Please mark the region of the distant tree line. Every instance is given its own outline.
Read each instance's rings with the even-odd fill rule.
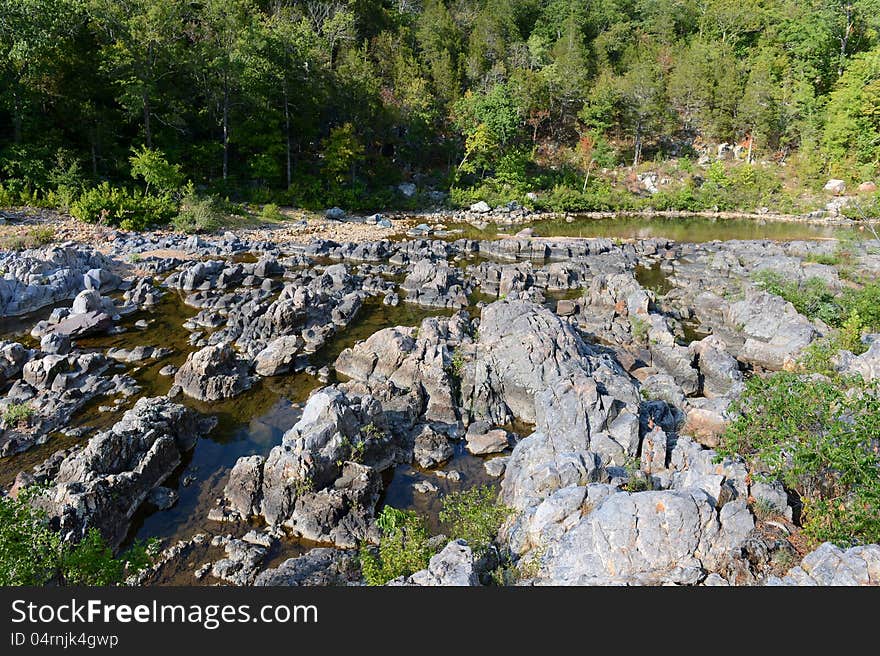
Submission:
[[[880,153],[880,0],[0,0],[0,186],[18,193],[132,180],[132,150],[153,152],[176,167],[182,178],[214,193],[308,205],[356,200],[419,174],[438,187],[471,187],[489,181],[514,188],[553,186],[568,172],[588,186],[593,169],[623,163],[636,165],[650,158],[693,156],[700,143],[742,143],[749,157],[793,161],[813,177],[843,171],[855,177],[873,177]]]

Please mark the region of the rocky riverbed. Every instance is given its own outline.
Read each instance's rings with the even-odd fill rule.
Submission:
[[[802,549],[793,501],[781,486],[755,481],[742,460],[716,457],[715,449],[746,377],[792,368],[808,345],[830,329],[754,283],[756,274],[766,269],[792,281],[820,278],[836,291],[850,284],[829,261],[838,245],[834,240],[673,241],[663,237],[630,239],[519,235],[473,239],[431,224],[426,231],[412,221],[390,228],[363,222],[330,238],[300,229],[252,230],[208,236],[55,230],[63,240],[37,249],[0,252],[0,349],[1,413],[26,407],[0,434],[0,481],[9,495],[40,483],[39,503],[68,540],[96,527],[114,547],[138,538],[159,537],[166,550],[139,582],[251,585],[345,585],[362,583],[355,548],[380,538],[375,520],[382,505],[417,509],[439,533],[438,508],[443,494],[489,482],[511,512],[497,545],[527,572],[523,584],[668,584],[702,585],[880,583],[880,547]],[[395,582],[404,585],[485,584],[484,564],[464,542],[444,545],[426,570]],[[851,243],[847,274],[876,278],[880,268],[876,242]],[[869,378],[880,375],[880,352],[875,346],[862,356],[840,358],[842,365]],[[754,515],[754,503],[775,508],[772,522]]]

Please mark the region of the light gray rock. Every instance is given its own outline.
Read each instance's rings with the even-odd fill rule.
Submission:
[[[763,506],[765,512],[778,514],[791,521],[793,513],[792,509],[788,504],[788,496],[783,487],[778,481],[766,482],[759,480],[753,480],[750,486],[749,493],[757,502]]]
[[[682,490],[610,494],[559,539],[551,543],[541,561],[541,569],[535,583],[547,585],[694,584],[703,579],[705,570],[712,570],[725,556],[730,545],[745,539],[751,529],[745,521],[723,523],[708,496],[700,490]]]
[[[743,377],[736,360],[726,350],[724,342],[716,337],[710,335],[702,340],[691,344],[690,348],[698,356],[698,367],[703,379],[703,394],[708,397],[728,396],[732,394],[738,394],[742,388]]]
[[[510,445],[510,437],[506,430],[502,429],[484,430],[472,430],[484,422],[476,422],[469,427],[466,436],[466,447],[469,452],[474,455],[487,455],[501,452],[507,449]]]
[[[462,540],[451,541],[442,551],[431,558],[427,569],[418,571],[409,577],[392,581],[387,585],[420,586],[428,587],[447,586],[467,587],[480,585],[475,570],[474,557],[471,548]]]
[[[841,369],[842,373],[849,374],[858,374],[867,382],[880,378],[880,340],[875,340],[867,351],[861,355],[850,358]]]
[[[487,460],[484,464],[484,469],[488,475],[494,478],[500,477],[504,474],[509,457],[504,457],[497,457]]]
[[[447,436],[426,424],[415,437],[413,456],[418,466],[427,469],[433,468],[441,465],[450,459],[454,454],[454,449]]]
[[[214,563],[211,570],[211,575],[237,586],[252,585],[259,571],[260,566],[266,556],[267,550],[264,546],[254,544],[238,539],[224,540],[224,549],[227,557]]]
[[[805,557],[799,566],[794,567],[783,578],[773,577],[767,580],[767,585],[809,586],[856,586],[880,584],[880,545],[874,544],[843,549],[827,541]]]
[[[803,350],[817,335],[817,331],[810,321],[798,313],[792,304],[777,296],[748,287],[744,299],[730,304],[725,314],[725,321],[747,337],[739,353],[740,359],[771,370],[780,370],[795,363]]]
[[[297,335],[279,337],[273,340],[261,351],[256,355],[254,360],[256,373],[263,376],[274,376],[287,372],[290,368],[304,343],[301,337]]]
[[[356,552],[323,547],[309,550],[306,554],[295,558],[288,559],[276,568],[268,569],[260,573],[254,581],[254,586],[339,586],[356,584],[359,579],[359,565]]]
[[[250,388],[252,382],[247,372],[247,364],[237,358],[232,348],[227,343],[210,346],[189,354],[185,362],[175,374],[174,381],[186,395],[201,401],[214,401],[233,397]]]
[[[45,334],[41,339],[40,348],[43,352],[48,354],[65,355],[69,353],[71,348],[71,341],[69,335],[54,333]]]
[[[207,420],[184,406],[172,403],[163,397],[140,399],[112,428],[91,438],[84,448],[69,455],[59,464],[51,485],[38,497],[37,502],[57,524],[65,539],[80,540],[90,528],[97,528],[112,547],[117,547],[125,537],[132,516],[144,501],[182,462],[183,454],[192,449],[199,437],[213,426],[213,420]]]

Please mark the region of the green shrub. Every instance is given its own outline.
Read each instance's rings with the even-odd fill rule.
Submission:
[[[51,529],[44,512],[30,504],[37,490],[26,490],[15,499],[8,496],[0,498],[0,585],[110,585],[122,582],[127,574],[139,571],[148,564],[155,550],[155,542],[137,544],[117,558],[96,529],[90,529],[82,541],[75,543],[63,541],[58,532]]]
[[[819,319],[832,326],[839,326],[847,315],[836,295],[831,290],[826,282],[820,278],[813,277],[799,284],[793,281],[785,281],[779,272],[764,269],[755,275],[756,284],[769,293],[775,294],[792,303],[797,311],[810,319]]]
[[[14,195],[12,191],[8,189],[0,182],[0,207],[12,207],[14,204]]]
[[[143,230],[155,225],[166,224],[177,212],[177,204],[170,195],[155,196],[118,187],[111,187],[107,181],[100,185],[86,190],[80,196],[70,207],[70,212],[75,218],[88,223],[104,223],[128,230]]]
[[[439,515],[440,520],[448,527],[448,532],[452,538],[465,540],[478,557],[487,551],[495,539],[501,526],[512,511],[499,503],[497,490],[487,484],[447,495],[443,500],[443,507]]]
[[[25,403],[13,402],[8,405],[3,413],[2,418],[3,424],[8,428],[13,428],[20,427],[27,424],[34,415],[35,411],[32,407]]]
[[[2,243],[2,248],[9,250],[22,250],[36,248],[52,243],[55,239],[55,232],[53,228],[46,226],[29,229],[26,233],[19,235],[15,235],[5,238]]]
[[[735,407],[742,414],[730,424],[720,440],[719,455],[743,455],[754,476],[780,480],[799,495],[802,503],[801,521],[806,535],[818,542],[829,540],[843,545],[880,540],[880,454],[875,444],[880,431],[880,402],[877,385],[867,385],[850,380],[832,379],[788,373],[778,373],[767,377],[753,376],[746,384],[745,391]]]
[[[407,576],[427,567],[432,551],[428,543],[428,533],[424,520],[412,511],[403,511],[385,505],[376,522],[381,534],[380,544],[376,553],[367,546],[362,546],[359,555],[362,573],[369,586],[385,585],[389,581],[401,576]]]
[[[264,205],[260,212],[259,216],[260,220],[268,222],[279,222],[284,220],[284,216],[277,205],[269,203],[269,204]]]
[[[857,290],[849,289],[843,295],[840,302],[847,316],[853,312],[857,313],[866,329],[873,332],[880,331],[880,283],[870,283]]]
[[[142,146],[140,150],[132,148],[130,160],[132,178],[142,178],[146,185],[146,192],[149,193],[151,187],[160,192],[169,193],[178,190],[183,183],[183,176],[178,165],[170,164],[162,152]]]
[[[208,196],[200,197],[191,192],[182,199],[178,214],[173,220],[173,226],[177,231],[189,233],[196,233],[213,232],[219,228],[225,215],[220,206],[222,204],[214,197]]]

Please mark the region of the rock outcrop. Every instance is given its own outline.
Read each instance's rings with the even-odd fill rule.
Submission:
[[[238,358],[230,345],[224,344],[213,346],[208,346],[198,351],[189,354],[185,362],[176,373],[174,378],[175,384],[179,385],[185,394],[200,401],[214,401],[234,397],[250,387],[251,383],[246,362]]]
[[[192,449],[198,439],[212,427],[213,423],[184,406],[173,403],[163,397],[140,399],[112,428],[91,438],[85,447],[62,459],[51,479],[51,486],[38,497],[38,502],[46,511],[51,522],[57,525],[65,539],[79,540],[92,528],[96,528],[112,547],[118,546],[126,536],[131,518],[153,489],[159,486],[182,462],[183,454]]]

